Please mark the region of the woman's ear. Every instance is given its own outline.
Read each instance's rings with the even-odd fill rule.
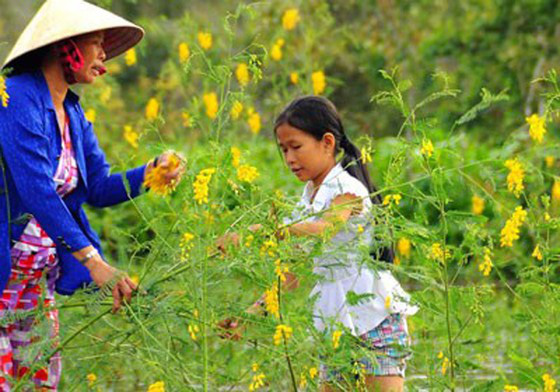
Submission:
[[[334,136],[331,132],[328,132],[323,135],[322,140],[323,143],[328,152],[332,152],[334,155],[336,144],[336,140]]]

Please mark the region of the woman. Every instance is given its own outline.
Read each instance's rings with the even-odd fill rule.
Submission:
[[[128,277],[120,274],[104,260],[97,235],[90,227],[82,206],[85,202],[96,207],[106,207],[127,201],[140,193],[144,177],[157,164],[167,166],[172,153],[168,152],[145,165],[120,174],[109,174],[109,167],[99,146],[91,124],[86,120],[77,95],[68,89],[74,83],[90,84],[106,72],[104,62],[128,50],[140,41],[144,33],[141,28],[109,12],[81,0],[47,0],[21,35],[2,67],[13,70],[5,85],[10,98],[7,107],[0,107],[0,145],[3,157],[0,203],[0,287],[3,291],[0,306],[0,391],[10,390],[7,377],[21,378],[31,370],[29,363],[24,362],[25,349],[35,339],[33,325],[46,321],[32,315],[35,309],[43,309],[50,326],[53,341],[57,342],[58,316],[54,304],[54,291],[67,295],[93,281],[97,286],[113,283],[113,311],[118,310],[123,300],[129,300],[136,286]],[[60,376],[60,356],[54,355],[47,366],[28,375],[38,387],[56,390]],[[165,178],[171,183],[179,180],[183,168],[173,168]]]

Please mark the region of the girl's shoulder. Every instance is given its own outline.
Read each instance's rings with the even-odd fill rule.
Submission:
[[[332,190],[332,198],[344,194],[351,194],[359,197],[366,198],[369,196],[369,192],[365,185],[358,180],[345,170],[344,170],[334,179],[335,185]]]

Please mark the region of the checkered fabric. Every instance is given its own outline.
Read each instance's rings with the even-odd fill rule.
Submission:
[[[0,391],[10,391],[10,379],[19,379],[30,371],[31,364],[40,359],[40,355],[34,358],[28,358],[35,344],[40,345],[40,352],[49,351],[58,344],[59,327],[58,322],[58,311],[55,307],[55,282],[59,275],[59,268],[55,245],[42,228],[35,218],[31,218],[18,241],[11,248],[12,267],[10,279],[0,299],[0,353]],[[79,178],[77,165],[71,141],[68,119],[63,132],[61,155],[54,179],[58,196],[63,197],[73,191],[77,186]],[[47,367],[36,370],[30,378],[37,387],[49,390],[57,390],[61,369],[60,354],[51,357]],[[39,339],[39,331],[46,326],[49,330],[50,340],[47,344]]]
[[[406,361],[411,357],[410,342],[405,316],[401,314],[397,313],[388,316],[382,323],[372,330],[360,336],[359,345],[369,350],[369,355],[356,361],[354,368],[359,368],[362,375],[386,376],[396,376],[405,377]],[[340,381],[344,378],[341,371],[336,369],[331,369],[325,365],[321,365],[321,379],[326,382]],[[357,378],[353,373],[352,378]]]

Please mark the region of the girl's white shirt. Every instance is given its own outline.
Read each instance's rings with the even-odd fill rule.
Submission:
[[[357,336],[361,335],[375,328],[392,313],[411,315],[417,312],[418,307],[410,304],[410,297],[402,288],[390,271],[380,269],[374,271],[364,263],[368,258],[374,230],[369,215],[372,205],[367,188],[357,179],[352,176],[342,168],[341,164],[337,164],[328,174],[317,191],[315,197],[311,200],[315,187],[310,180],[304,188],[303,194],[290,218],[285,220],[286,224],[297,221],[313,222],[322,218],[320,212],[329,208],[333,200],[339,195],[350,194],[362,198],[363,207],[360,215],[352,215],[343,229],[338,232],[324,245],[320,256],[314,258],[314,273],[321,278],[310,293],[311,297],[317,296],[313,314],[315,327],[320,331],[337,327],[336,323],[341,323]],[[351,304],[346,300],[348,296],[358,299],[357,303]]]

